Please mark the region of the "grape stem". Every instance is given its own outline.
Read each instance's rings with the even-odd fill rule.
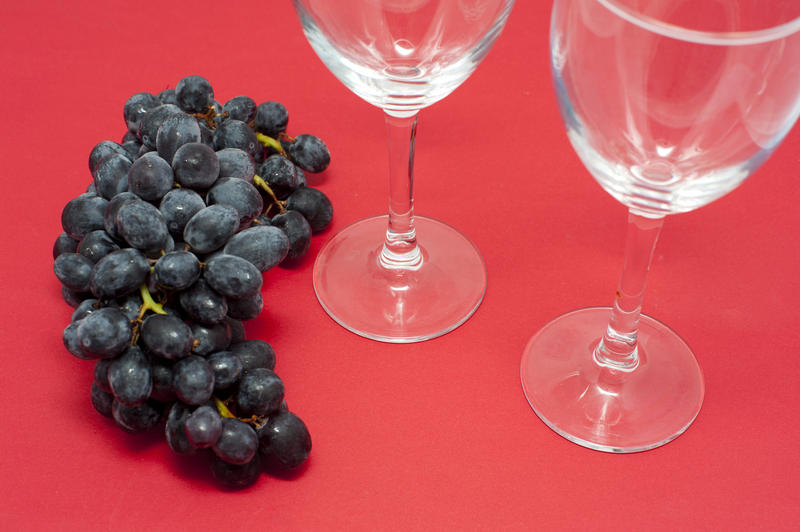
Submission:
[[[255,185],[265,191],[269,195],[272,200],[272,205],[277,205],[281,214],[286,212],[285,203],[277,198],[275,194],[267,182],[263,178],[256,174],[253,178],[253,181]],[[266,211],[269,211],[271,205],[267,207]]]
[[[269,136],[265,135],[261,133],[256,133],[256,136],[259,142],[263,144],[264,146],[272,148],[279,152],[282,156],[287,157],[287,155],[283,147],[279,141]]]
[[[149,310],[158,314],[167,314],[162,305],[156,302],[152,297],[145,283],[140,286],[140,292],[143,302],[138,316],[138,320],[141,320],[147,311]]]

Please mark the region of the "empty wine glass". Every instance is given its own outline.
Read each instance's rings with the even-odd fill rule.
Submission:
[[[677,437],[695,420],[703,401],[704,383],[701,371],[687,344],[665,325],[640,313],[651,258],[665,215],[697,209],[734,189],[769,157],[796,121],[800,108],[800,2],[747,0],[555,0],[551,23],[551,63],[556,92],[570,142],[586,167],[604,189],[629,209],[624,265],[612,308],[579,309],[554,319],[530,339],[521,361],[521,377],[525,395],[538,416],[555,431],[579,445],[610,452],[633,452],[657,447]]]
[[[388,342],[412,342],[432,338],[448,332],[469,319],[482,300],[486,284],[485,263],[475,246],[461,233],[440,221],[413,215],[413,155],[418,111],[447,96],[472,73],[500,34],[514,0],[292,0],[302,26],[313,49],[335,76],[358,96],[384,110],[389,152],[389,214],[358,221],[335,235],[320,251],[313,269],[314,288],[322,307],[342,326],[365,337]]]

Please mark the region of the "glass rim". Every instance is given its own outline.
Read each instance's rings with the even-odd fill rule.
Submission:
[[[595,0],[618,16],[642,28],[664,36],[700,44],[734,46],[760,44],[784,38],[800,31],[800,16],[783,23],[765,29],[731,32],[724,32],[695,30],[662,21],[635,11],[619,4],[617,0]]]

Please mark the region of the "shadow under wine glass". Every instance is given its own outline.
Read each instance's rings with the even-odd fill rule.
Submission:
[[[671,329],[641,312],[648,270],[665,215],[694,210],[733,190],[768,158],[793,126],[800,112],[800,3],[751,0],[718,0],[712,3],[683,0],[555,0],[551,22],[551,62],[556,94],[569,139],[585,166],[604,189],[629,209],[623,268],[613,306],[575,310],[552,320],[531,338],[521,358],[521,377],[524,393],[537,415],[556,432],[579,445],[608,452],[635,452],[661,446],[683,433],[698,415],[704,396],[704,379],[690,347]]]
[[[513,4],[511,0],[292,0],[309,43],[325,65],[351,91],[384,111],[389,155],[389,213],[356,222],[337,233],[320,251],[314,266],[314,288],[321,305],[336,322],[359,335],[385,342],[410,342],[426,340],[447,333],[468,319],[482,301],[486,285],[485,265],[479,251],[461,232],[441,222],[413,214],[413,165],[418,111],[451,94],[474,71],[500,34]]]

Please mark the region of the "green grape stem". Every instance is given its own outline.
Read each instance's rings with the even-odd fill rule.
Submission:
[[[140,292],[143,303],[140,309],[138,318],[140,321],[148,310],[160,314],[167,314],[162,305],[156,302],[152,297],[145,283],[140,286]]]
[[[283,147],[280,142],[276,139],[261,133],[256,133],[256,136],[259,142],[263,144],[264,146],[273,148],[274,149],[283,156],[288,157]]]
[[[279,209],[280,213],[286,213],[285,203],[277,198],[275,194],[267,182],[260,176],[256,174],[253,178],[253,183],[258,187],[265,191],[270,197],[273,203],[265,209],[265,212],[268,212],[272,206],[272,205],[276,205]]]

